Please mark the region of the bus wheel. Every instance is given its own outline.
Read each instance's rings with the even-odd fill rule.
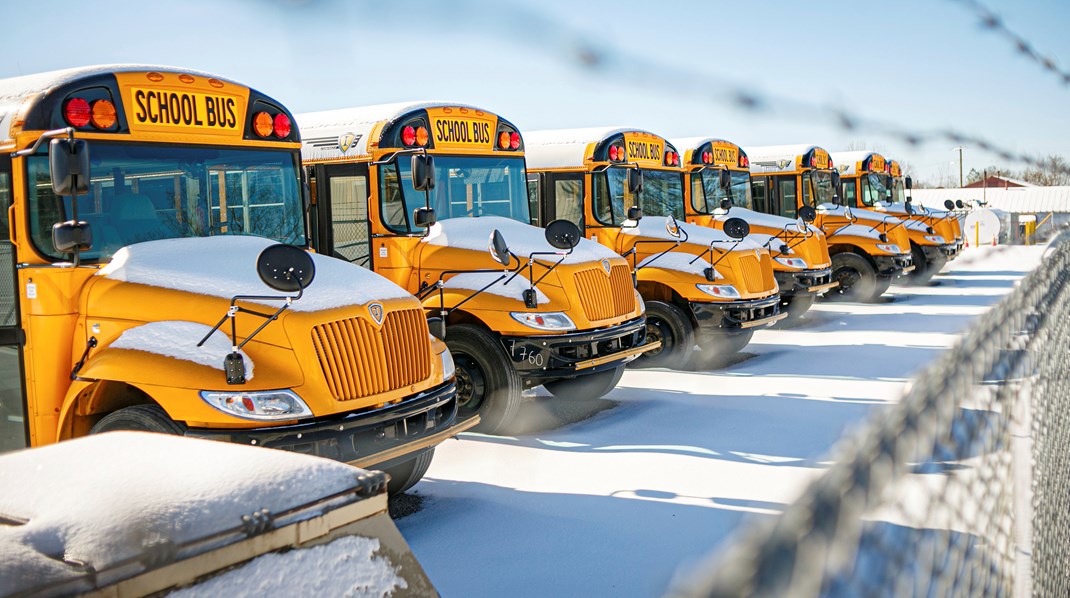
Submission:
[[[474,325],[458,324],[447,328],[446,343],[453,356],[457,370],[458,418],[467,419],[478,413],[482,422],[473,429],[486,433],[495,433],[504,427],[516,414],[520,405],[522,386],[521,380],[512,364],[499,347],[500,343],[490,333]]]
[[[850,252],[843,252],[832,255],[832,279],[840,284],[826,295],[831,299],[836,300],[869,302],[874,300],[880,295],[875,293],[878,281],[875,269],[865,258]]]
[[[183,435],[186,427],[171,419],[162,408],[156,405],[143,404],[122,408],[106,415],[91,428],[90,433],[93,434],[111,431],[143,431],[167,434]]]
[[[395,495],[403,493],[419,482],[426,473],[432,461],[435,452],[433,447],[415,458],[395,466],[381,469],[390,475],[390,480],[388,484],[388,494]]]
[[[623,375],[626,366],[622,365],[615,368],[592,374],[588,374],[569,379],[560,379],[544,383],[544,388],[556,398],[572,400],[588,400],[601,398],[616,387]]]
[[[642,368],[661,367],[676,369],[683,368],[689,359],[695,343],[694,329],[688,317],[678,306],[659,301],[646,302],[646,342],[661,341],[661,348],[644,353],[634,361],[630,362],[629,366]]]
[[[786,297],[782,296],[781,305],[781,313],[788,313],[788,317],[777,323],[778,327],[783,325],[796,323],[814,304],[816,297],[815,293],[803,293]]]

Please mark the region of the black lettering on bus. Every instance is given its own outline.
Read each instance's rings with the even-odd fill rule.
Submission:
[[[207,126],[212,127],[216,126],[217,119],[216,116],[216,106],[217,98],[210,96],[206,96],[205,103],[205,115]]]
[[[192,114],[193,112],[193,100],[189,95],[183,94],[180,96],[181,114],[182,124],[189,126],[193,124]]]
[[[231,98],[227,98],[225,101],[225,111],[226,115],[225,126],[231,128],[235,127],[237,124],[237,120],[235,112],[236,102]]]
[[[135,112],[135,118],[140,122],[144,123],[147,117],[147,112],[145,104],[145,92],[141,90],[137,90],[135,93],[135,101],[138,109]]]
[[[474,141],[477,143],[487,143],[491,141],[489,130],[489,123],[482,122],[484,123],[476,123],[474,129],[475,137]]]
[[[167,102],[170,121],[170,124],[181,124],[182,115],[181,98],[176,92],[169,94]]]

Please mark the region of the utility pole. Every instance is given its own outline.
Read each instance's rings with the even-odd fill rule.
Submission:
[[[964,187],[963,166],[963,157],[962,152],[964,148],[962,145],[952,149],[954,150],[958,150],[959,156],[960,185],[960,189]]]

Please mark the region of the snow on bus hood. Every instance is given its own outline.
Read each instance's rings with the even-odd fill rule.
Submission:
[[[678,220],[677,225],[687,236],[686,243],[697,244],[707,248],[712,243],[716,243],[715,248],[724,250],[732,247],[737,242],[719,229],[687,223]],[[622,234],[648,237],[671,241],[675,241],[679,239],[670,235],[666,227],[668,217],[649,216],[640,219],[635,227],[621,227]],[[759,245],[748,238],[743,238],[735,249],[737,251],[758,249]]]
[[[167,239],[129,245],[116,252],[111,262],[96,274],[110,279],[229,299],[235,295],[281,295],[261,281],[256,270],[257,259],[261,251],[275,242],[265,238],[250,236],[221,235],[212,237]],[[341,260],[311,253],[316,269],[314,280],[300,300],[294,301],[291,307],[294,311],[310,312],[410,296],[405,290],[371,271]],[[263,302],[267,305],[280,305],[276,302]]]
[[[429,235],[422,241],[431,245],[458,248],[489,253],[489,243],[492,232],[496,229],[501,232],[511,252],[524,260],[531,252],[560,252],[546,241],[543,229],[506,218],[495,216],[482,216],[474,218],[455,218],[439,221],[431,227]],[[582,239],[563,263],[568,264],[576,264],[620,256],[597,242]],[[557,261],[553,256],[544,256],[544,259]]]
[[[727,213],[717,215],[716,218],[719,222],[723,222],[729,218],[734,217],[738,217],[744,220],[753,226],[758,226],[783,230],[786,226],[789,232],[806,232],[806,227],[799,228],[797,220],[790,219],[785,217],[758,212],[745,208],[733,206]]]
[[[891,225],[899,224],[900,220],[893,215],[860,208],[851,208],[850,213],[857,219],[862,221],[885,222]],[[818,207],[819,213],[823,215],[830,215],[843,217],[847,217],[847,212],[845,206],[828,203],[824,203]]]
[[[872,239],[880,241],[881,232],[877,230],[873,230],[870,225],[850,224],[839,229],[834,232],[832,238],[848,235]],[[835,242],[830,240],[830,244]]]
[[[196,345],[213,329],[203,324],[178,320],[153,322],[128,329],[109,345],[110,348],[142,351],[191,362],[221,370],[226,356],[232,352],[232,346],[224,331],[216,330],[201,347]],[[244,359],[246,380],[251,380],[253,376],[253,362],[244,351],[238,351]]]

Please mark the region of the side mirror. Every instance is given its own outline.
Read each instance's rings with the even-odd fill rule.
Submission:
[[[643,188],[643,173],[638,167],[628,169],[627,181],[627,185],[629,193],[636,194],[641,193]]]
[[[935,233],[934,229],[930,226],[927,226],[926,228],[926,232],[929,234],[933,234]]]
[[[834,170],[831,174],[831,180],[833,188],[834,194],[838,194],[838,191],[841,186],[841,177],[839,172]]]
[[[418,228],[427,228],[433,225],[437,222],[437,217],[434,208],[428,207],[419,207],[413,210],[413,225]]]
[[[721,210],[726,211],[724,212],[729,212],[732,205],[731,201],[728,199],[722,199],[719,206]]]
[[[912,197],[910,196],[906,196],[904,199],[905,203],[911,203],[912,201]]]
[[[835,205],[843,205],[841,197],[837,194],[834,193],[832,197],[832,203]]]
[[[504,267],[508,267],[511,262],[511,255],[507,244],[503,236],[499,230],[495,229],[490,236],[488,248],[492,258]]]
[[[670,215],[666,217],[665,226],[666,230],[670,236],[676,239],[680,238],[681,234],[679,224],[674,215],[670,214]]]
[[[912,189],[912,177],[908,176],[904,180],[905,188],[908,190]]]
[[[89,150],[88,144],[85,140],[77,139],[64,139],[59,138],[50,140],[49,155],[51,182],[55,194],[63,196],[74,196],[87,194],[89,190],[90,173]]]
[[[734,217],[726,219],[723,225],[723,230],[728,237],[738,240],[745,238],[750,232],[749,224],[741,218]]]
[[[966,207],[965,203],[960,199],[961,200],[956,200],[955,205],[957,208],[962,209]]]
[[[627,209],[626,219],[631,220],[637,222],[642,218],[642,212],[640,206],[634,205]]]
[[[726,169],[722,169],[718,171],[719,173],[719,182],[720,188],[724,190],[728,190],[731,186],[731,173]]]
[[[549,223],[545,228],[545,238],[550,245],[558,249],[566,250],[570,250],[579,244],[581,237],[581,232],[578,226],[570,220],[562,219],[558,219]]]
[[[92,230],[87,222],[73,220],[54,224],[52,228],[52,244],[59,253],[75,253],[88,250],[92,247]]]
[[[778,250],[781,255],[788,255],[788,254],[790,250],[789,246],[786,244],[781,244]]]
[[[916,211],[912,204],[908,201],[904,206],[905,210],[908,215],[915,215]]]
[[[884,233],[880,233],[878,237],[881,242],[883,243],[887,243],[888,239],[887,235]]]
[[[266,248],[259,254],[256,266],[259,277],[268,286],[274,290],[287,293],[300,292],[309,287],[315,277],[315,266],[311,255],[304,250],[291,245],[281,244],[275,244]]]
[[[816,209],[808,205],[802,205],[797,211],[798,216],[805,222],[809,223],[815,221],[817,213]]]
[[[412,183],[415,190],[420,191],[429,191],[435,188],[435,173],[434,160],[433,156],[426,154],[414,154],[412,157],[411,167]]]
[[[945,200],[944,204],[943,204],[946,209],[950,211],[955,209],[956,205],[956,203],[949,199]],[[960,202],[961,204],[961,199]]]

